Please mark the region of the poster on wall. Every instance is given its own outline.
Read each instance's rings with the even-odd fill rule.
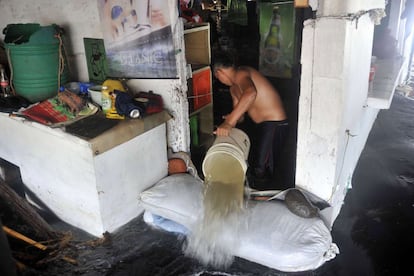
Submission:
[[[293,2],[286,2],[270,1],[268,2],[260,2],[259,11],[259,16],[260,20],[259,24],[261,41],[260,39],[260,49],[259,68],[260,72],[269,77],[288,78],[292,78],[292,67],[294,55],[294,40],[295,28],[294,9]]]
[[[87,64],[89,79],[90,82],[99,83],[103,83],[106,79],[108,69],[105,50],[104,43],[103,39],[84,38],[84,43],[86,60]]]
[[[175,53],[169,8],[174,8],[168,6],[171,1],[159,0],[98,0],[98,6],[101,24],[102,25],[106,54],[108,65],[108,76],[116,78],[178,78],[177,73]]]

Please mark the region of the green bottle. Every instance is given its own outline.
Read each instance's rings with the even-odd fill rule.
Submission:
[[[276,5],[273,9],[273,12],[270,25],[269,26],[269,30],[265,39],[264,44],[264,59],[265,63],[271,64],[275,64],[279,61],[281,54],[281,50],[280,46],[282,37],[281,36],[280,27],[281,23],[279,9]]]

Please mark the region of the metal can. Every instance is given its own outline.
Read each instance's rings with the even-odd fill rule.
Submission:
[[[129,116],[131,118],[139,118],[140,114],[140,113],[139,109],[132,109],[131,111],[130,109]]]

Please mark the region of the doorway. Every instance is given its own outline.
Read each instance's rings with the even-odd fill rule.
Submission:
[[[260,48],[259,17],[257,1],[237,1],[245,5],[245,17],[244,24],[241,24],[240,16],[234,21],[228,10],[221,11],[220,20],[217,20],[217,11],[203,11],[203,20],[210,23],[211,35],[211,51],[212,63],[214,63],[214,58],[217,53],[224,50],[233,52],[239,65],[244,65],[259,69]],[[302,46],[302,39],[303,21],[313,16],[311,9],[295,9],[295,16],[294,62],[292,69],[292,78],[280,78],[268,77],[273,86],[279,91],[288,116],[290,128],[286,145],[280,157],[279,165],[276,175],[277,188],[281,190],[287,189],[295,186],[296,156],[298,108],[300,89],[300,50]],[[222,84],[213,76],[213,102],[214,124],[216,126],[220,125],[223,120],[223,116],[231,112],[232,107],[232,103],[228,88]],[[204,152],[198,155],[201,160],[194,160],[196,167],[201,168],[201,164]],[[240,128],[249,128],[253,122],[247,120]]]

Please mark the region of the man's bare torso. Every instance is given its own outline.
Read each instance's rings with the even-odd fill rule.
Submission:
[[[249,86],[248,78],[252,81],[256,89],[256,98],[254,102],[247,111],[252,120],[256,123],[260,123],[264,121],[281,121],[287,119],[286,114],[279,94],[269,81],[256,70],[250,67],[238,67],[234,84],[229,88],[234,102],[237,102],[242,96],[243,91]]]

